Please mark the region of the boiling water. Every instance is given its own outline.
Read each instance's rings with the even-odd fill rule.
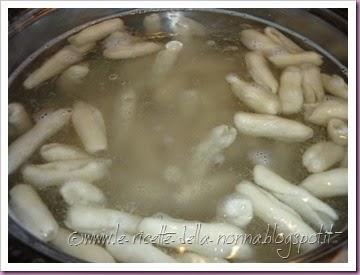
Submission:
[[[241,45],[237,34],[224,36],[218,33],[204,38],[194,38],[185,42],[176,67],[163,82],[154,88],[152,84],[151,70],[156,54],[140,58],[125,60],[107,60],[102,57],[100,44],[88,57],[90,72],[75,91],[62,91],[56,84],[56,79],[46,82],[34,90],[28,91],[23,89],[21,84],[24,77],[50,55],[55,49],[49,49],[33,62],[12,84],[10,94],[10,102],[15,101],[23,103],[29,112],[35,114],[43,110],[72,105],[75,100],[82,100],[96,107],[102,112],[106,125],[109,150],[105,155],[114,161],[108,178],[95,183],[108,197],[108,207],[123,210],[143,216],[147,216],[162,212],[177,218],[204,221],[212,221],[215,215],[216,205],[225,195],[230,194],[241,180],[253,180],[252,170],[255,164],[263,164],[294,183],[300,183],[308,174],[301,161],[304,150],[311,144],[327,138],[325,129],[310,124],[315,132],[314,137],[304,143],[287,143],[242,135],[238,135],[235,142],[228,148],[211,170],[201,182],[183,180],[190,173],[189,160],[194,149],[209,133],[212,128],[221,124],[233,125],[233,116],[238,111],[250,111],[233,94],[225,80],[226,74],[235,72],[245,79],[250,79],[244,64],[244,55],[248,50]],[[119,109],[115,95],[126,91],[129,87],[133,88],[138,98],[134,119],[126,131],[118,128],[113,114]],[[41,196],[61,224],[65,217],[66,206],[56,188],[41,190]],[[256,246],[256,261],[284,261],[276,254],[277,244]],[[339,212],[340,219],[335,226],[340,230],[347,222],[347,200],[343,198],[333,198],[326,201]],[[47,142],[57,142],[82,146],[72,127],[69,126]],[[266,225],[256,217],[246,229],[247,234],[265,233]],[[166,33],[152,38],[164,43],[171,39]],[[13,182],[22,182],[21,175],[16,174],[9,179]],[[34,163],[43,163],[36,153],[30,161]],[[303,121],[303,114],[287,117]],[[327,67],[336,70],[335,66],[327,61]],[[279,77],[280,71],[273,67],[275,76]]]

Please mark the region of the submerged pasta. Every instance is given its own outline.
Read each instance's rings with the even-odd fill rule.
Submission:
[[[10,194],[12,210],[17,219],[33,234],[73,257],[92,262],[180,262],[203,263],[213,262],[282,261],[276,251],[286,249],[287,244],[271,243],[265,247],[243,238],[263,233],[273,228],[276,236],[289,237],[294,243],[309,238],[323,230],[341,229],[346,222],[347,167],[347,85],[341,76],[327,73],[322,66],[324,57],[297,39],[270,26],[244,25],[236,36],[214,34],[208,26],[181,12],[142,14],[143,26],[135,30],[125,19],[113,18],[93,24],[68,38],[68,43],[31,72],[23,75],[24,82],[18,93],[26,92],[27,96],[21,104],[10,98],[9,111],[10,142],[9,149],[9,178],[25,183],[13,185]],[[65,243],[73,232],[87,236],[103,236],[109,242],[73,247]],[[299,251],[292,250],[289,259],[317,247],[319,243],[304,242]],[[172,243],[159,242],[155,235],[172,231]],[[122,243],[113,237],[129,239],[133,243]],[[198,236],[203,237],[203,244],[196,242]]]

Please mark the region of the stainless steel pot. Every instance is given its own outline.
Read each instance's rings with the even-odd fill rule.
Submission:
[[[211,30],[232,33],[239,31],[239,24],[244,23],[244,19],[275,26],[283,31],[300,39],[314,47],[333,62],[346,77],[347,71],[347,21],[330,10],[324,9],[177,9],[176,11],[184,13],[207,26]],[[157,11],[161,12],[165,23],[169,23],[168,10],[160,9],[156,10],[124,9],[35,9],[27,11],[24,15],[18,17],[9,27],[9,90],[14,83],[14,80],[29,63],[46,49],[56,44],[69,34],[84,27],[91,22],[108,17],[121,16],[125,21],[128,27],[136,29],[142,29],[142,19],[145,13]],[[9,232],[15,237],[34,249],[59,262],[80,262],[79,260],[54,249],[51,245],[41,242],[16,222],[11,213],[9,213]],[[322,245],[315,250],[292,259],[291,262],[312,262],[323,258],[347,244],[347,228],[343,228],[343,233],[332,238],[328,244]]]

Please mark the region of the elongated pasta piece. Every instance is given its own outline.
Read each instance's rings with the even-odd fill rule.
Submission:
[[[198,36],[205,36],[207,33],[206,28],[200,23],[196,21],[177,12],[176,12],[169,14],[170,23],[169,23],[171,30],[181,37],[185,37]]]
[[[268,56],[269,61],[274,65],[280,68],[283,68],[289,66],[293,66],[300,65],[306,63],[308,63],[319,66],[323,63],[321,55],[315,52],[311,51],[305,51],[305,52],[290,54],[292,53],[279,53]]]
[[[107,231],[120,230],[120,233],[124,231],[128,233],[133,234],[137,232],[137,227],[142,218],[122,211],[92,206],[88,206],[74,205],[69,208],[67,214],[66,218],[65,223],[67,227],[80,232],[91,233],[97,233]]]
[[[66,182],[62,185],[60,189],[60,193],[67,204],[72,205],[96,205],[100,206],[104,205],[106,201],[106,197],[102,191],[97,187],[89,182],[78,180],[71,180]]]
[[[21,224],[23,226],[33,234],[40,239],[45,241],[49,241],[55,238],[58,231],[58,225],[56,221],[51,213],[32,186],[25,184],[17,184],[9,191],[10,197],[10,201],[9,205],[10,209],[15,215]]]
[[[339,218],[335,210],[328,205],[312,195],[304,189],[289,182],[280,176],[264,166],[258,164],[254,169],[254,179],[257,184],[273,193],[276,197],[294,209],[307,221],[316,227],[316,231],[322,227],[328,229],[335,223],[333,222]]]
[[[25,182],[27,182],[39,188],[59,185],[70,180],[82,180],[92,182],[100,180],[107,176],[108,172],[108,167],[111,161],[106,159],[80,159],[78,160],[69,160],[52,162],[45,164],[40,164],[36,165],[32,164],[26,165],[22,170],[22,174]]]
[[[263,87],[255,83],[250,83],[240,79],[237,75],[233,74],[226,75],[226,81],[231,85],[231,89],[236,96],[245,104],[249,107],[256,112],[275,115],[280,111],[280,104],[277,96],[269,90],[267,90]]]
[[[237,192],[250,198],[253,204],[254,210],[254,214],[270,226],[272,227],[276,226],[278,232],[292,236],[294,240],[299,242],[303,241],[304,242],[301,248],[305,250],[311,250],[317,246],[311,238],[317,233],[308,225],[291,209],[269,193],[261,188],[258,187],[254,184],[248,181],[243,181],[235,187]]]
[[[193,176],[198,179],[200,179],[207,173],[210,168],[214,158],[216,156],[230,146],[234,141],[237,135],[236,129],[232,127],[225,125],[219,125],[211,130],[210,134],[198,145],[194,151],[190,164]]]
[[[54,135],[62,128],[67,124],[70,119],[72,113],[71,109],[59,109],[56,111],[51,113],[47,116],[42,119],[37,123],[28,131],[17,139],[9,146],[8,161],[8,173],[11,174],[21,166],[42,144],[48,139]]]
[[[234,193],[229,195],[222,199],[222,201],[218,204],[217,211],[217,218],[221,220],[222,218],[225,222],[233,224],[242,228],[246,227],[250,223],[253,218],[253,209],[252,202],[248,198],[237,193]]]
[[[271,71],[264,56],[259,52],[253,51],[255,52],[248,52],[245,56],[245,60],[247,68],[251,76],[255,82],[269,89],[271,92],[276,94],[278,90],[278,82]]]
[[[64,252],[72,256],[77,258],[88,262],[101,263],[114,263],[115,261],[111,254],[102,247],[98,245],[90,243],[77,243],[75,240],[72,244],[72,238],[76,239],[77,238],[81,239],[81,237],[76,237],[76,235],[80,233],[75,232],[75,233],[68,230],[60,227],[56,236],[51,242],[55,247]]]
[[[348,120],[348,103],[343,100],[332,99],[330,100],[325,100],[318,104],[308,106],[305,110],[304,116],[305,120],[306,120],[315,124],[326,126],[330,119],[337,118],[343,120]]]
[[[82,30],[78,33],[68,38],[68,41],[72,44],[76,46],[81,46],[88,43],[95,42],[104,38],[110,34],[116,31],[118,31],[124,29],[124,25],[123,21],[119,18],[115,18],[113,19],[109,19],[88,27]]]
[[[157,43],[146,41],[142,42],[139,42],[134,44],[121,46],[114,48],[109,48],[104,50],[103,53],[104,57],[111,59],[123,59],[134,58],[152,54],[159,51],[163,48],[163,46]]]
[[[348,86],[346,82],[345,82],[343,78],[335,74],[331,75],[331,76],[327,74],[322,73],[321,76],[322,82],[324,87],[327,92],[335,96],[338,96],[343,98],[346,99],[348,98]]]
[[[202,255],[195,253],[190,252],[186,252],[176,256],[176,260],[183,263],[227,263],[229,262],[224,259],[216,257],[206,257]]]
[[[262,137],[289,142],[301,142],[311,138],[313,135],[313,130],[301,123],[293,120],[287,119],[272,115],[255,114],[251,113],[241,112],[237,112],[234,117],[234,122],[239,132],[251,136]]]
[[[302,159],[303,164],[307,169],[311,173],[315,173],[322,172],[330,168],[334,165],[339,162],[344,158],[345,154],[345,150],[343,146],[338,145],[333,142],[319,142],[309,147],[304,153]]]
[[[33,125],[33,124],[30,117],[26,111],[23,105],[19,103],[13,102],[8,105],[8,124],[9,128],[8,129],[10,138],[15,138],[23,134],[30,129]]]
[[[49,143],[51,144],[46,144],[40,147],[40,154],[43,159],[49,162],[67,160],[83,159],[90,158],[90,155],[85,152],[79,148],[75,146],[57,143]]]
[[[290,53],[299,53],[305,51],[294,42],[278,30],[276,28],[270,27],[266,27],[264,30],[265,35],[267,36],[273,41],[279,45],[280,45]]]
[[[348,193],[348,168],[337,168],[325,172],[313,174],[305,178],[302,182],[300,186],[306,189],[314,195],[321,198],[324,198],[336,196],[346,196]]]
[[[253,29],[247,29],[240,32],[240,39],[243,45],[249,49],[250,50],[256,51],[260,51],[266,55],[266,56],[271,55],[282,53],[286,53],[286,50],[285,50],[278,44],[273,41],[267,36],[260,32]]]
[[[79,101],[74,104],[73,109],[72,121],[73,125],[85,148],[88,153],[94,154],[106,151],[108,147],[106,135],[106,130],[104,121],[103,117],[101,113],[98,109],[91,105],[81,101]]]
[[[290,66],[285,69],[282,73],[280,78],[279,97],[282,113],[287,114],[292,114],[300,112],[302,108],[304,100],[303,96],[302,83],[302,74],[300,69],[296,67]]]
[[[83,49],[79,49],[73,46],[65,46],[48,59],[37,69],[28,76],[22,85],[27,89],[32,89],[40,84],[45,81],[46,81],[62,72],[70,66],[82,60],[84,55]]]
[[[122,46],[128,46],[132,44],[138,40],[138,38],[132,35],[125,31],[116,31],[109,35],[103,42],[104,49],[111,50],[111,49],[115,49]]]
[[[305,64],[301,66],[303,78],[302,76],[302,79],[303,80],[302,84],[304,95],[304,99],[306,103],[313,103],[322,101],[324,98],[325,94],[322,83],[321,79],[320,68],[311,64]]]
[[[152,13],[152,14],[145,16],[144,20],[143,21],[143,25],[147,34],[152,34],[161,32],[162,29],[161,24],[161,19],[160,15],[156,13]]]
[[[168,73],[172,70],[176,63],[178,59],[178,57],[183,47],[183,43],[179,41],[174,40],[169,42],[165,45],[165,49],[159,52],[156,57],[152,70],[153,76],[153,80],[156,84],[157,83],[164,79]]]
[[[124,234],[121,236],[125,236],[124,240],[116,241],[112,243],[107,243],[106,248],[118,261],[128,263],[175,263],[176,261],[175,259],[168,255],[158,248],[149,243],[141,240],[135,235]]]
[[[81,64],[77,64],[70,67],[63,72],[57,80],[57,85],[61,91],[62,91],[67,94],[73,94],[78,87],[83,81],[84,78],[88,75],[89,71],[90,71],[89,66],[86,62]]]
[[[332,141],[339,145],[346,146],[348,143],[348,127],[346,123],[342,120],[340,119],[334,118],[329,120],[327,127],[328,136],[330,137]]]
[[[173,234],[172,242],[161,242],[155,243],[161,246],[176,248],[182,251],[191,251],[209,257],[216,257],[230,259],[239,259],[244,260],[250,258],[252,253],[250,246],[244,241],[244,232],[235,226],[224,223],[205,223],[194,221],[189,221],[171,218],[162,218],[147,217],[140,222],[138,228],[139,232],[144,232],[144,234],[154,236],[160,232],[165,225]],[[195,234],[200,230],[203,236],[208,236],[209,241],[204,244],[200,244],[199,242],[188,242],[189,237]],[[227,240],[228,237],[234,241]]]

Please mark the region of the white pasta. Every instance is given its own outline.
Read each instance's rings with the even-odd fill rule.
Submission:
[[[8,161],[9,161],[8,168],[8,173],[11,174],[19,168],[40,146],[48,139],[54,135],[67,124],[70,118],[72,113],[71,109],[59,109],[56,111],[51,113],[42,119],[33,127],[28,131],[24,134],[18,138],[9,146]]]
[[[41,156],[44,160],[49,162],[65,160],[70,160],[81,159],[90,158],[90,155],[85,152],[79,148],[75,146],[57,143],[49,143],[51,144],[46,144],[40,147],[40,154]]]
[[[157,43],[146,41],[144,42],[138,42],[133,44],[127,45],[122,45],[118,47],[114,48],[108,48],[103,51],[104,58],[105,57],[111,59],[123,59],[134,58],[152,54],[159,51],[163,48],[163,46]]]
[[[173,233],[171,242],[159,242],[158,245],[168,247],[176,248],[182,251],[190,251],[198,253],[205,256],[232,259],[239,259],[244,260],[250,258],[252,253],[250,248],[244,241],[244,232],[235,226],[224,223],[205,223],[194,221],[188,221],[171,218],[162,218],[147,217],[141,221],[138,227],[139,232],[143,232],[147,235],[154,236],[160,232],[165,225],[171,233]],[[208,242],[204,244],[188,241],[190,237],[198,232],[200,228],[202,236],[208,236],[209,240]],[[231,238],[232,242],[227,238]]]
[[[339,145],[347,146],[348,142],[348,127],[346,123],[342,120],[340,119],[334,118],[329,120],[327,127],[328,136],[330,137],[332,141]]]
[[[221,220],[222,218],[226,222],[233,224],[242,228],[246,227],[250,223],[253,218],[253,208],[251,200],[244,196],[240,195],[236,193],[233,193],[223,198],[220,202],[217,208],[217,218]]]
[[[267,36],[260,32],[253,29],[247,29],[240,32],[240,39],[242,43],[246,47],[250,50],[256,51],[260,51],[266,55],[266,56],[271,55],[282,53],[286,53],[286,52],[282,47]]]
[[[249,83],[241,79],[235,74],[230,74],[226,76],[226,81],[231,85],[231,89],[236,96],[246,105],[256,112],[275,115],[280,111],[280,104],[277,96],[269,90],[267,90],[263,87],[255,83]]]
[[[254,169],[254,179],[257,184],[273,193],[276,197],[298,212],[303,218],[314,226],[317,231],[322,227],[328,229],[334,224],[334,221],[338,219],[337,212],[328,205],[312,195],[304,189],[289,182],[272,171],[261,165],[257,165]]]
[[[118,261],[128,263],[174,263],[177,261],[168,255],[158,248],[154,246],[150,243],[146,243],[145,241],[139,240],[136,235],[123,234],[122,236],[125,236],[125,239],[116,241],[116,240],[112,243],[107,243],[106,248]]]
[[[137,232],[137,227],[142,218],[122,211],[98,207],[92,206],[88,206],[74,205],[69,208],[67,214],[66,218],[65,223],[67,227],[80,232],[91,233],[110,232],[108,231],[120,230],[120,232],[124,231],[128,233],[133,234]]]
[[[71,180],[66,182],[62,185],[60,189],[60,193],[65,201],[69,205],[97,205],[101,206],[105,204],[106,198],[103,192],[99,188],[92,184],[88,182],[79,180]]]
[[[306,103],[313,103],[322,101],[324,98],[325,94],[322,83],[321,79],[320,68],[316,66],[309,64],[305,64],[301,66],[302,72],[302,84],[304,95],[304,99]]]
[[[278,90],[278,82],[271,71],[264,56],[259,52],[253,51],[255,52],[248,52],[245,56],[245,62],[250,75],[256,83],[265,87],[269,89],[271,92],[276,94]]]
[[[279,97],[282,113],[287,114],[291,114],[300,112],[302,108],[304,100],[303,96],[302,83],[302,74],[299,68],[291,66],[285,69],[282,73],[280,78]]]
[[[61,49],[56,53],[45,61],[42,65],[28,76],[22,85],[27,89],[31,89],[37,86],[43,82],[59,74],[72,65],[82,60],[84,53],[76,47],[72,46],[66,46]]]
[[[269,37],[271,40],[280,45],[290,53],[299,53],[305,51],[294,42],[278,30],[276,28],[270,27],[266,27],[264,30],[265,35]]]
[[[177,13],[171,13],[169,17],[169,25],[173,32],[174,32],[181,37],[179,38],[184,38],[194,36],[203,36],[207,34],[206,29],[203,25],[196,21],[190,18],[186,17],[181,14]]]
[[[241,112],[237,112],[234,117],[234,122],[239,132],[251,136],[262,137],[289,142],[301,142],[311,138],[313,135],[313,130],[301,123],[294,120],[287,119],[272,115],[255,114],[251,113]]]
[[[38,188],[42,188],[50,186],[54,186],[62,184],[67,181],[72,180],[82,180],[92,182],[100,180],[107,176],[108,172],[108,168],[110,161],[105,159],[81,159],[79,160],[68,160],[52,162],[45,164],[40,164],[36,165],[32,164],[26,165],[22,170],[22,174],[25,181],[32,184]]]
[[[348,120],[348,104],[345,100],[332,99],[331,100],[327,100],[320,102],[322,103],[310,105],[305,108],[304,116],[306,120],[315,124],[326,126],[330,119],[337,118],[343,120]]]
[[[304,52],[291,54],[289,53],[278,53],[268,56],[269,61],[275,65],[276,66],[282,68],[289,66],[293,66],[300,65],[306,63],[308,63],[319,66],[322,65],[323,61],[322,60],[322,56],[315,52],[311,51],[308,51]]]
[[[89,71],[89,66],[86,62],[81,64],[73,65],[64,71],[57,80],[57,84],[60,90],[68,94],[73,94],[78,87],[83,81],[84,78],[86,77],[90,70]]]
[[[160,14],[153,13],[144,17],[143,23],[146,33],[149,34],[157,33],[161,32],[162,27],[161,26],[161,19],[159,15]]]
[[[165,49],[159,52],[157,55],[152,68],[153,78],[154,83],[158,83],[165,78],[168,73],[172,70],[176,63],[178,59],[178,57],[183,47],[183,43],[179,41],[174,40],[169,42],[165,45]]]
[[[322,73],[321,76],[324,87],[327,92],[335,96],[338,96],[343,98],[346,99],[348,98],[348,87],[343,78],[335,74],[330,76],[330,75]]]
[[[237,192],[250,198],[253,204],[254,214],[270,226],[272,227],[276,226],[279,233],[281,233],[289,235],[299,242],[304,239],[308,240],[300,247],[305,250],[309,250],[316,247],[316,243],[309,243],[315,241],[311,238],[317,233],[308,225],[291,209],[269,193],[250,182],[246,181],[243,181],[235,187]]]
[[[116,18],[112,19],[106,20],[86,28],[82,30],[78,33],[68,38],[69,42],[74,45],[79,46],[93,42],[95,42],[104,38],[110,34],[116,31],[118,31],[124,29],[124,25],[123,21],[119,18]]]
[[[300,186],[306,189],[317,197],[324,198],[336,196],[344,196],[348,194],[348,168],[337,168],[325,172],[313,174],[305,178],[302,182]]]
[[[22,104],[13,102],[8,105],[8,127],[9,137],[11,138],[15,138],[23,134],[30,129],[33,125],[33,124],[29,115]]]
[[[214,158],[216,156],[231,145],[234,141],[237,135],[236,129],[232,127],[225,125],[219,125],[211,130],[210,134],[195,148],[190,164],[194,176],[199,179],[203,177],[207,173],[209,168],[210,168]]]
[[[115,261],[113,257],[102,247],[98,245],[90,243],[83,244],[79,244],[75,242],[71,243],[73,236],[75,239],[75,235],[73,235],[73,232],[63,228],[59,228],[58,232],[55,237],[51,242],[54,246],[65,253],[77,258],[88,262],[101,263],[114,263]]]
[[[140,39],[134,36],[125,31],[116,31],[109,35],[103,42],[104,49],[106,49],[109,51],[116,48],[124,46],[128,46],[139,40]]]
[[[79,101],[74,104],[73,108],[72,121],[73,125],[85,148],[88,153],[95,154],[101,152],[106,151],[108,147],[106,135],[106,130],[104,121],[103,117],[101,113],[98,109],[91,105],[81,101]]]
[[[9,191],[10,197],[10,204],[9,202],[10,209],[15,215],[21,224],[34,235],[42,240],[47,241],[54,239],[58,231],[58,225],[56,221],[51,213],[47,207],[43,202],[35,190],[30,185],[24,184],[17,184]]]
[[[322,172],[330,168],[334,165],[339,162],[344,158],[345,152],[344,147],[336,144],[333,142],[319,142],[314,144],[308,148],[304,153],[302,159],[302,163],[307,169],[310,173],[315,173]]]

